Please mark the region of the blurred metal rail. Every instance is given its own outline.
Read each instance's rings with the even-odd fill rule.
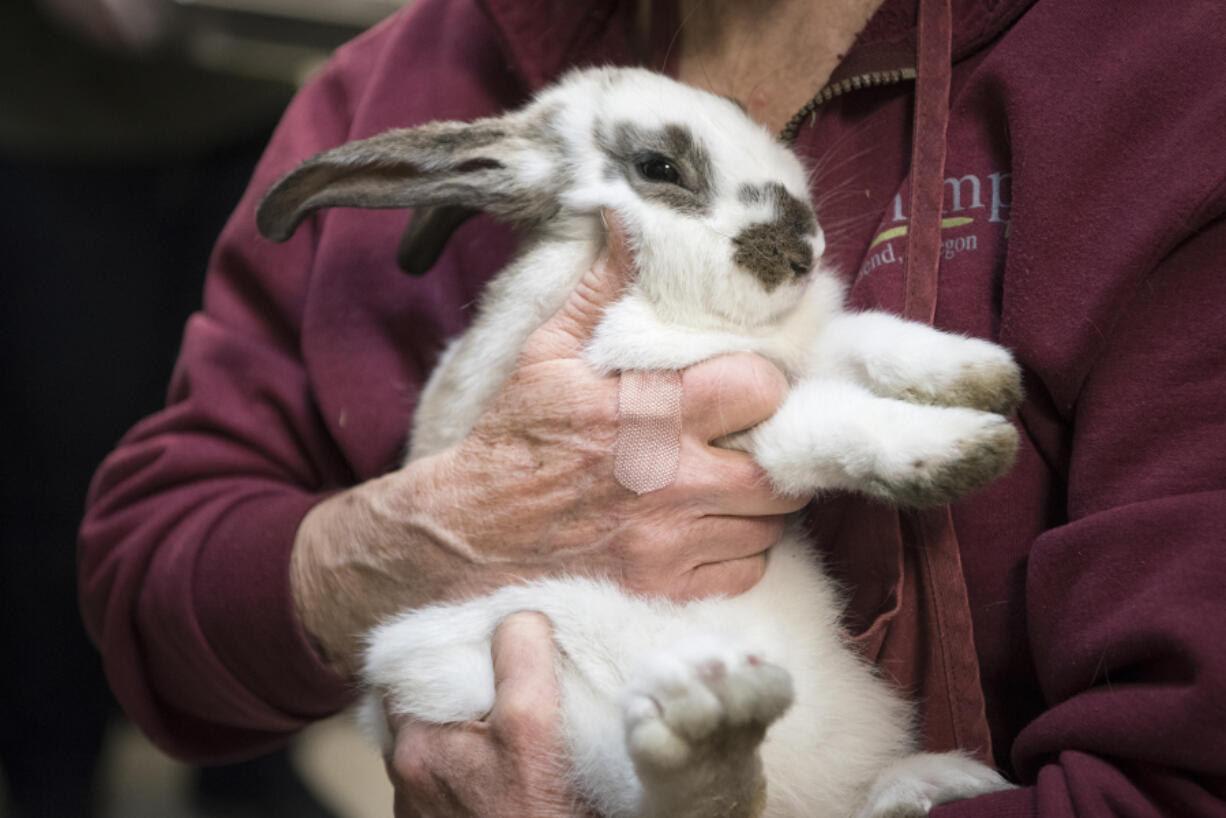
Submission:
[[[406,4],[404,0],[173,0],[174,41],[189,59],[207,68],[256,77],[301,83],[324,62],[336,46],[350,39]]]

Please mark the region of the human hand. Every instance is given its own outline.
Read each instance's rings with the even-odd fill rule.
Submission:
[[[634,264],[621,232],[612,229],[607,255],[585,276],[560,312],[529,337],[512,375],[465,440],[440,458],[439,472],[448,475],[451,490],[469,494],[467,499],[434,508],[448,531],[479,547],[484,561],[531,574],[579,568],[616,577],[632,590],[681,598],[744,592],[758,580],[764,567],[764,552],[779,539],[785,514],[804,505],[803,499],[773,497],[760,470],[746,454],[711,446],[712,441],[766,420],[787,395],[785,376],[763,359],[748,355],[726,356],[696,365],[682,374],[682,444],[678,477],[669,487],[637,497],[612,478],[614,448],[618,433],[618,378],[596,374],[582,359],[583,350],[607,307],[621,295]]]
[[[395,610],[480,592],[521,578],[569,573],[611,576],[631,590],[681,599],[747,591],[764,572],[766,550],[781,536],[785,514],[804,506],[804,498],[774,496],[760,469],[745,453],[713,447],[710,442],[770,418],[787,393],[787,379],[767,361],[751,355],[726,356],[698,364],[683,372],[682,431],[678,474],[671,486],[638,496],[614,479],[614,445],[618,429],[618,377],[597,374],[581,359],[582,350],[607,307],[621,295],[633,265],[622,233],[612,228],[608,250],[583,278],[559,312],[530,336],[511,375],[463,442],[324,501],[307,515],[299,529],[291,562],[295,598],[301,619],[327,659],[345,675],[353,675],[358,636]]]
[[[395,818],[432,818],[468,816],[487,818],[576,818],[593,814],[579,804],[567,786],[560,734],[559,694],[550,624],[542,614],[518,613],[507,618],[495,632],[491,650],[497,695],[491,713],[482,720],[449,725],[434,725],[402,717],[389,718],[394,747],[385,762],[395,792],[394,811]]]

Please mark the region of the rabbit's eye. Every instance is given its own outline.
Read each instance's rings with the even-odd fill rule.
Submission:
[[[641,176],[650,181],[681,185],[681,176],[674,163],[666,157],[660,154],[648,153],[637,158],[635,164],[636,169]]]

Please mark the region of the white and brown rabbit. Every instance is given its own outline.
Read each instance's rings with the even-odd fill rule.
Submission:
[[[1020,399],[1019,372],[1007,351],[989,342],[955,336],[882,313],[844,311],[842,286],[819,262],[824,245],[801,162],[733,102],[639,69],[593,69],[572,73],[517,112],[469,123],[436,123],[386,133],[317,155],[279,181],[260,204],[259,227],[269,238],[284,240],[311,211],[331,206],[419,209],[401,248],[403,264],[428,267],[442,245],[421,241],[431,227],[454,224],[473,211],[485,210],[525,231],[522,253],[486,288],[474,325],[450,346],[428,382],[413,421],[411,460],[462,441],[507,376],[526,337],[556,311],[603,247],[602,208],[616,212],[636,255],[637,276],[625,295],[607,310],[584,355],[600,371],[677,370],[719,354],[745,350],[765,356],[787,373],[793,388],[775,416],[728,444],[749,451],[781,493],[857,490],[905,506],[944,503],[1002,474],[1012,462],[1018,438],[1006,415]],[[923,816],[933,804],[1008,787],[995,772],[962,755],[918,753],[911,733],[911,708],[841,642],[840,597],[798,524],[771,550],[764,579],[744,595],[681,604],[629,595],[610,582],[576,577],[522,583],[470,601],[407,611],[371,633],[363,681],[400,712],[439,723],[481,718],[495,699],[489,641],[498,622],[517,610],[541,611],[550,618],[558,647],[564,727],[576,792],[607,816]]]

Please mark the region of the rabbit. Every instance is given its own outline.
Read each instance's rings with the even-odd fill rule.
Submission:
[[[447,348],[426,386],[413,419],[408,461],[462,441],[511,371],[526,337],[559,308],[603,247],[602,210],[615,212],[633,248],[638,273],[624,295],[606,310],[583,355],[597,371],[679,370],[713,356],[740,351],[760,354],[779,366],[793,386],[772,418],[721,443],[751,453],[778,492],[858,491],[903,506],[945,503],[1005,473],[1017,449],[1017,432],[1006,417],[1021,400],[1020,372],[1007,350],[986,341],[947,334],[882,312],[847,312],[840,280],[821,264],[824,244],[802,162],[732,101],[640,68],[593,68],[572,72],[514,112],[469,123],[435,122],[346,144],[311,158],[270,187],[257,212],[258,228],[272,240],[286,240],[305,217],[324,207],[417,208],[400,247],[401,266],[419,273],[429,268],[444,245],[437,237],[481,209],[523,231],[520,254],[485,288],[473,325]],[[679,603],[630,595],[606,579],[568,576],[508,586],[480,598],[405,611],[369,633],[363,680],[371,694],[394,711],[439,724],[481,718],[495,700],[489,642],[497,625],[514,611],[539,610],[551,620],[559,657],[563,724],[574,791],[602,815],[646,818],[716,816],[919,816],[936,803],[1008,788],[1001,775],[963,754],[918,752],[909,704],[845,645],[840,627],[842,599],[798,520],[770,552],[764,578],[744,595]]]

